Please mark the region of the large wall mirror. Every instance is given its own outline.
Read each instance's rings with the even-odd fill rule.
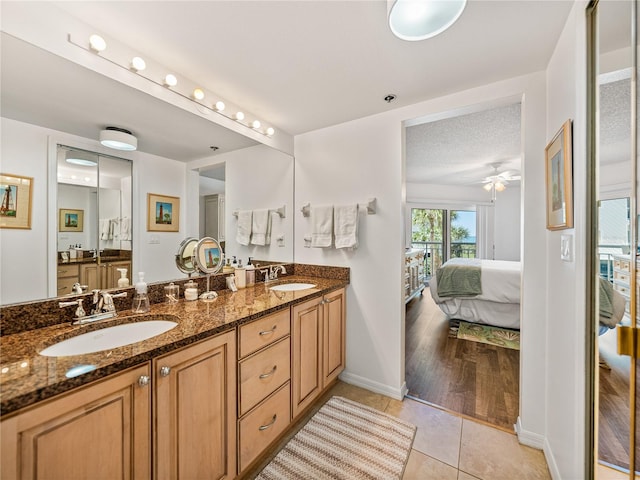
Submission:
[[[185,238],[211,236],[220,240],[227,254],[269,261],[293,262],[294,180],[294,160],[291,155],[262,144],[254,139],[213,123],[199,110],[188,111],[56,55],[2,31],[1,78],[3,173],[20,174],[34,178],[34,215],[31,230],[16,231],[0,230],[0,240],[3,246],[0,276],[16,280],[0,283],[0,303],[4,305],[36,300],[67,294],[76,282],[89,288],[112,288],[120,275],[117,268],[128,268],[127,277],[134,282],[138,271],[144,271],[148,282],[172,281],[187,276],[176,268],[175,251]],[[272,216],[272,242],[267,246],[242,246],[235,243],[237,218],[234,214],[239,209],[275,209],[285,206],[287,217]],[[180,196],[180,228],[178,232],[153,232],[146,229],[147,193]],[[110,124],[128,126],[138,137],[138,151],[120,153],[101,146],[97,141],[99,130]],[[95,156],[97,167],[85,167],[77,175],[81,184],[94,174],[98,174],[97,183],[79,185],[57,177],[71,166],[64,158],[69,150]],[[70,254],[70,245],[81,245],[83,258],[91,265],[106,265],[100,271],[87,266],[82,270],[59,273],[58,268]],[[82,211],[83,231],[58,231],[61,209]],[[193,178],[214,181],[208,172],[220,168],[224,173],[213,191]],[[214,219],[204,217],[206,202],[216,205]],[[127,215],[130,219],[130,240],[121,236]],[[29,244],[30,255],[11,255],[9,251],[22,249]],[[79,221],[78,212],[68,211],[69,226]]]
[[[592,228],[589,236],[592,274],[595,279],[591,295],[592,337],[590,350],[594,352],[593,375],[588,380],[593,388],[592,399],[598,410],[594,412],[596,437],[592,439],[591,465],[599,478],[637,478],[640,463],[638,401],[640,400],[636,340],[626,341],[635,337],[639,325],[637,311],[638,293],[638,250],[637,139],[637,0],[620,2],[593,1],[588,9],[589,47],[589,145],[592,150],[589,156],[591,179],[589,189],[591,200],[589,207]]]

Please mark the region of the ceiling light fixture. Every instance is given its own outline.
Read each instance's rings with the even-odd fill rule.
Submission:
[[[262,122],[258,120],[250,123],[244,122],[245,114],[239,110],[236,114],[224,112],[227,106],[221,99],[213,105],[201,103],[207,94],[203,88],[199,87],[189,90],[195,83],[188,79],[183,82],[182,90],[175,88],[178,84],[178,79],[175,74],[168,73],[161,81],[141,72],[147,69],[147,62],[139,56],[131,56],[129,62],[123,63],[112,55],[99,55],[105,60],[123,69],[135,73],[155,85],[159,85],[170,88],[172,92],[195,103],[196,109],[202,114],[207,115],[212,111],[230,120],[233,120],[261,135],[272,137],[275,133],[275,129],[271,127],[261,129]],[[74,34],[70,34],[66,37],[70,43],[84,50],[98,53],[106,50],[106,42],[104,38],[95,34],[90,36],[88,46],[85,40],[77,41]],[[124,46],[115,41],[115,50],[120,51]],[[158,65],[152,66],[152,70],[157,70]],[[130,147],[131,151],[137,149]],[[256,121],[258,126],[253,126]]]
[[[106,48],[106,41],[100,36],[96,34],[94,34],[89,37],[89,42],[91,50],[98,53],[104,51]]]
[[[167,74],[165,77],[164,81],[164,85],[169,87],[173,87],[177,85],[177,78],[172,74]]]
[[[137,72],[139,72],[145,70],[146,66],[146,62],[140,57],[137,56],[132,58],[131,63],[131,68]]]
[[[390,28],[394,35],[402,40],[411,41],[424,40],[435,36],[443,32],[454,24],[461,15],[466,5],[467,0],[388,0],[388,19]]]
[[[107,127],[100,132],[100,143],[107,147],[119,150],[128,151],[133,151],[137,150],[137,138],[128,130],[116,127]]]
[[[258,129],[261,127],[261,122],[258,120],[254,120],[251,124],[252,128],[257,130]]]
[[[194,99],[198,100],[202,100],[204,99],[205,95],[204,91],[200,88],[195,88],[193,92],[193,95]]]

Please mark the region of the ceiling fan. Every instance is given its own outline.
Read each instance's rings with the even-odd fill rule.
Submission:
[[[493,174],[486,177],[482,182],[485,190],[490,191],[494,189],[499,192],[504,191],[507,184],[511,181],[517,181],[521,179],[521,175],[517,174],[517,172],[508,170],[500,173],[498,171],[501,164],[499,163],[490,164],[494,170]]]

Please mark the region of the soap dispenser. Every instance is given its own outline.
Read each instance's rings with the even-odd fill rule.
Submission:
[[[139,279],[135,286],[135,293],[133,299],[132,305],[132,309],[133,313],[144,313],[149,312],[150,308],[150,304],[147,292],[147,285],[144,281],[144,272],[139,272],[138,275]]]
[[[252,286],[255,284],[255,267],[252,263],[252,257],[249,257],[248,260],[246,267],[246,285],[247,287]]]
[[[235,283],[237,288],[241,289],[246,287],[246,271],[242,264],[242,260],[238,260],[238,262],[234,272]]]
[[[117,270],[120,272],[121,276],[118,280],[117,284],[118,288],[122,288],[129,287],[129,280],[127,276],[127,269],[125,268],[118,268]]]

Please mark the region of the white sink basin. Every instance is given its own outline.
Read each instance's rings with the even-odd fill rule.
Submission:
[[[176,322],[164,320],[149,320],[118,325],[88,332],[62,341],[46,348],[39,352],[43,356],[55,357],[87,354],[115,348],[142,341],[164,333],[177,326]]]
[[[286,284],[282,284],[271,287],[270,286],[271,290],[288,292],[293,291],[303,290],[312,288],[316,286],[315,284],[305,283],[288,283]]]

